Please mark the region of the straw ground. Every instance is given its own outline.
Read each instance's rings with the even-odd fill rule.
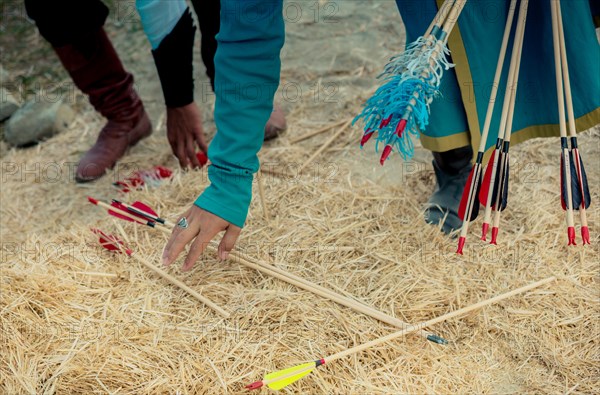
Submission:
[[[593,245],[566,249],[564,217],[559,205],[558,140],[535,140],[513,147],[510,204],[504,216],[497,248],[477,242],[480,221],[476,221],[463,258],[454,255],[455,243],[422,221],[422,207],[433,187],[433,174],[426,151],[419,150],[415,161],[404,164],[397,157],[381,168],[374,152],[356,150],[360,132],[350,128],[299,175],[294,172],[338,129],[292,144],[296,137],[354,115],[375,85],[373,79],[387,59],[403,45],[403,33],[392,2],[339,2],[335,22],[314,21],[309,2],[301,3],[305,19],[287,23],[288,39],[283,54],[282,88],[288,86],[288,96],[277,96],[288,112],[289,129],[279,140],[266,144],[260,155],[265,166],[288,176],[264,175],[270,221],[265,221],[256,183],[249,219],[237,249],[243,254],[277,265],[309,280],[355,297],[409,323],[420,322],[550,275],[560,277],[555,284],[431,329],[451,341],[449,346],[439,346],[412,335],[325,367],[288,390],[297,393],[592,393],[600,386],[598,264],[599,130],[582,133],[580,140],[594,201],[588,213]],[[157,265],[166,236],[151,229],[117,222],[87,203],[87,194],[102,199],[142,200],[173,221],[207,184],[206,171],[176,171],[172,181],[122,196],[110,184],[135,169],[160,164],[176,168],[166,143],[161,95],[148,47],[138,28],[111,19],[107,27],[127,67],[137,75],[138,86],[153,117],[156,133],[131,151],[122,165],[95,184],[75,185],[68,168],[93,141],[102,121],[78,93],[73,103],[79,115],[68,131],[28,150],[2,150],[1,224],[2,254],[0,293],[0,386],[2,393],[239,393],[244,385],[269,372],[336,352],[394,331],[391,327],[232,262],[220,263],[208,253],[190,274],[180,273],[176,266],[168,271],[233,314],[225,320],[128,257],[102,251],[88,228],[97,227],[117,235],[123,227],[130,247]],[[4,31],[1,41],[4,66],[21,81],[67,81],[31,25],[24,25],[19,37],[30,46],[29,55],[19,52]],[[202,101],[201,65],[197,63],[197,92],[209,134],[213,133],[211,96]],[[300,88],[302,96],[295,100],[292,89]]]

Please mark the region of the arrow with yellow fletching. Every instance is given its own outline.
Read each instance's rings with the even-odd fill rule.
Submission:
[[[547,278],[494,297],[415,325],[411,325],[402,330],[392,333],[388,335],[337,353],[327,357],[268,374],[261,380],[248,385],[244,388],[252,390],[266,386],[271,389],[276,390],[282,389],[306,376],[318,367],[344,357],[387,342],[441,322],[463,315],[467,313],[498,302],[508,298],[528,291],[557,280],[554,276]]]

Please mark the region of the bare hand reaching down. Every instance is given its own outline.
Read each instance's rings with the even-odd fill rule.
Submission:
[[[218,255],[219,259],[224,260],[228,258],[229,253],[233,248],[241,232],[241,228],[230,223],[217,216],[194,205],[185,212],[181,218],[185,218],[185,221],[180,220],[174,228],[170,238],[163,252],[163,264],[168,266],[173,263],[184,249],[186,245],[194,239],[181,270],[185,271],[190,270],[201,255],[210,241],[219,233],[225,231],[218,248]],[[187,228],[182,226],[187,222]]]
[[[202,167],[196,155],[197,147],[206,154],[207,146],[203,130],[201,114],[195,102],[193,102],[185,106],[174,108],[167,108],[167,136],[173,152],[179,160],[181,167],[185,168],[189,166],[194,167]]]

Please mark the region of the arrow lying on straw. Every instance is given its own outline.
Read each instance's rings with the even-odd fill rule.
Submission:
[[[572,210],[580,210],[581,230],[583,244],[590,244],[589,228],[587,224],[586,211],[590,204],[590,193],[584,166],[578,147],[569,73],[562,17],[561,5],[559,1],[552,1],[551,5],[556,74],[559,109],[559,118],[561,134],[561,205],[567,212],[568,236],[568,244],[576,245],[574,223]],[[570,151],[567,147],[567,137],[565,123],[564,105],[566,105],[568,117],[569,134],[571,145]],[[564,83],[564,96],[561,95]]]
[[[367,349],[390,341],[421,329],[465,314],[469,312],[525,292],[549,283],[557,279],[553,276],[528,285],[494,297],[443,315],[416,325],[410,326],[402,330],[343,351],[327,357],[286,369],[268,374],[260,381],[255,382],[246,386],[247,389],[252,390],[267,386],[274,390],[279,390],[289,385],[311,373],[314,369],[327,363],[328,364],[336,360],[362,351]]]
[[[133,214],[149,221],[156,222],[162,225],[172,227],[175,225],[168,222],[164,219],[160,218],[156,212],[149,206],[143,202],[137,201],[130,205],[125,203],[113,198],[111,206],[127,211]]]
[[[173,285],[183,290],[204,304],[223,317],[228,318],[230,314],[213,302],[188,286],[179,280],[160,269],[137,255],[120,240],[116,236],[108,234],[98,229],[91,229],[93,233],[99,236],[99,243],[108,250],[123,253],[135,259]]]
[[[365,131],[361,141],[361,147],[377,132],[376,151],[380,142],[385,144],[380,160],[382,166],[395,147],[405,160],[414,154],[414,146],[410,135],[419,136],[420,130],[424,130],[429,122],[429,105],[438,93],[444,71],[453,66],[446,57],[449,53],[447,46],[448,37],[454,27],[463,8],[466,0],[446,0],[425,34],[407,47],[403,54],[393,58],[379,77],[385,82],[365,104],[363,111],[355,118],[354,122],[363,118]]]
[[[500,219],[500,212],[504,210],[507,205],[510,164],[509,156],[510,140],[512,133],[513,120],[524,36],[526,24],[528,1],[523,0],[520,5],[517,27],[515,32],[510,64],[500,122],[495,150],[489,160],[483,180],[479,197],[480,203],[485,206],[484,222],[482,228],[482,240],[486,240],[487,234],[491,220],[492,211],[495,211],[493,221],[491,244],[497,244]]]
[[[318,295],[349,308],[383,322],[400,328],[404,328],[410,325],[397,318],[384,313],[359,301],[338,294],[333,291],[302,278],[277,267],[257,260],[252,261],[245,259],[234,251],[230,255],[233,260],[253,269],[276,278],[300,288]],[[175,225],[161,218],[151,209],[152,213],[146,211],[142,218],[122,209],[90,197],[87,197],[89,201],[94,204],[108,209],[110,214],[118,218],[146,225],[159,230],[167,234],[171,234],[171,229]],[[425,330],[421,330],[417,334],[432,342],[439,344],[446,344],[449,342],[441,337]],[[119,202],[126,209],[131,206],[125,203]],[[137,205],[138,208],[143,206],[150,207],[142,203]],[[216,250],[216,247],[209,245],[209,249]],[[154,226],[159,222],[162,226]]]
[[[477,218],[480,206],[477,196],[480,193],[482,180],[482,165],[483,157],[486,147],[488,135],[494,110],[495,103],[504,63],[513,20],[516,7],[516,0],[511,0],[502,42],[491,92],[485,119],[476,161],[472,169],[464,189],[458,211],[459,216],[463,222],[457,248],[457,253],[462,255],[470,222]]]

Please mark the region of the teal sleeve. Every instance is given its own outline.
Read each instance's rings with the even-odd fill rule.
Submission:
[[[160,0],[136,0],[136,7],[140,16],[143,29],[150,43],[153,50],[157,49],[161,42],[173,29],[176,25],[187,8],[186,0],[172,0],[168,1]]]
[[[280,67],[280,51],[283,45],[285,35],[281,0],[221,0],[221,26],[217,37],[218,45],[215,61],[216,74],[215,79],[215,120],[217,132],[209,147],[208,155],[212,164],[208,170],[210,184],[194,203],[199,207],[212,213],[235,225],[243,227],[252,196],[253,174],[260,168],[257,154],[262,145],[265,126],[272,111],[274,95],[279,83]]]

